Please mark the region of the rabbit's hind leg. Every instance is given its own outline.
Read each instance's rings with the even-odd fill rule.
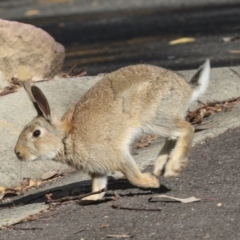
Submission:
[[[160,176],[164,173],[164,169],[167,162],[170,156],[171,152],[175,146],[176,142],[176,139],[168,138],[165,141],[164,145],[161,150],[158,157],[155,162],[154,169],[154,170],[153,174],[158,177]]]
[[[181,170],[186,166],[188,159],[188,154],[191,148],[194,134],[194,129],[192,125],[184,120],[179,119],[176,123],[174,131],[174,135],[178,138],[176,140],[176,144],[172,152],[168,161],[165,166],[164,177],[174,177],[178,176]]]
[[[159,188],[160,186],[159,180],[152,174],[150,173],[142,173],[139,169],[130,153],[128,153],[125,157],[123,161],[121,161],[119,168],[120,171],[126,176],[130,183],[138,187],[145,188]]]

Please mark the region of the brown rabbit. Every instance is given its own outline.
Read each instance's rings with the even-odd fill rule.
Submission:
[[[107,174],[116,171],[121,171],[133,185],[144,188],[158,188],[160,184],[157,178],[162,174],[166,177],[176,177],[186,164],[194,133],[194,129],[191,124],[185,121],[186,112],[191,102],[197,99],[206,90],[209,81],[210,69],[209,59],[205,64],[198,70],[189,83],[181,76],[169,70],[149,65],[138,65],[125,67],[106,75],[97,83],[59,120],[52,114],[47,100],[39,88],[25,83],[24,86],[38,114],[22,131],[15,148],[15,153],[20,160],[27,161],[41,159],[51,159],[55,161],[66,163],[75,168],[86,172],[92,177],[92,191],[98,191],[107,186]],[[154,173],[141,173],[130,153],[130,144],[141,133],[163,136],[166,141],[155,163]],[[103,197],[104,193],[89,196],[84,200],[97,200]]]

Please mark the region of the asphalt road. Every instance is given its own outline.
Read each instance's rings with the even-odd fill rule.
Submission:
[[[239,65],[240,61],[240,43],[239,34],[240,28],[239,24],[240,20],[240,4],[237,0],[235,4],[206,5],[201,7],[196,7],[178,8],[169,10],[156,7],[143,9],[114,11],[108,9],[108,11],[77,13],[68,14],[68,9],[65,10],[65,14],[37,17],[34,16],[21,18],[16,16],[16,20],[32,24],[42,28],[51,34],[55,39],[66,47],[66,59],[64,68],[66,70],[76,65],[80,68],[85,68],[90,75],[106,72],[131,64],[142,63],[150,63],[176,70],[189,69],[195,69],[203,62],[205,58],[210,58],[213,67]],[[175,45],[170,45],[169,41],[182,37],[191,37],[195,38],[195,42]],[[236,37],[234,41],[226,42],[222,42],[221,38],[230,37]]]

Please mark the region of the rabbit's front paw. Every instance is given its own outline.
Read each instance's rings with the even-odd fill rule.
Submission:
[[[92,195],[85,197],[82,199],[80,200],[83,201],[96,201],[101,199],[101,195],[99,194],[96,194]]]

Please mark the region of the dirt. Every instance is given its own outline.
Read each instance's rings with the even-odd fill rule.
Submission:
[[[115,190],[121,198],[116,201],[105,202],[93,205],[83,206],[75,202],[70,202],[54,207],[49,211],[37,216],[37,220],[21,223],[6,229],[0,231],[0,239],[4,240],[19,239],[17,240],[34,239],[104,239],[111,237],[118,240],[121,237],[136,239],[158,239],[171,240],[175,239],[182,240],[204,239],[219,240],[235,240],[240,239],[240,166],[239,162],[240,156],[240,129],[230,130],[218,137],[210,140],[203,144],[196,145],[191,151],[189,164],[186,170],[185,169],[177,179],[167,179],[161,178],[161,187],[157,190],[145,190],[137,188],[129,184],[124,178],[117,181],[111,179],[108,189],[108,196],[113,196]],[[150,200],[153,196],[161,193],[176,197],[187,197],[194,196],[201,199],[201,202],[187,203],[180,203],[162,199],[155,199]],[[117,204],[118,206],[130,208],[138,208],[138,210],[125,210],[112,208],[112,204]],[[153,168],[150,165],[146,171],[150,171]],[[44,197],[41,201],[45,201]]]

